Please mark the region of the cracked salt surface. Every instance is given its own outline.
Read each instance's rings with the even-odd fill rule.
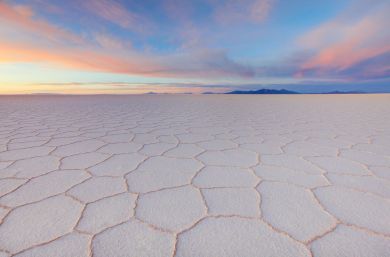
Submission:
[[[208,95],[200,96],[146,95],[142,96],[84,96],[76,97],[60,96],[0,97],[0,256],[101,257],[137,257],[172,256],[190,257],[225,256],[229,257],[284,256],[350,256],[379,257],[390,256],[390,95],[338,95],[258,96]]]

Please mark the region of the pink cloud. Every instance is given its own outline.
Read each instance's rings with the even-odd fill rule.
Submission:
[[[320,74],[330,71],[334,71],[339,72],[350,68],[360,63],[375,57],[386,54],[390,51],[390,33],[388,27],[390,20],[388,14],[390,11],[389,5],[385,5],[380,8],[376,8],[371,12],[362,17],[358,17],[351,21],[340,18],[335,19],[325,23],[309,32],[300,39],[299,43],[307,49],[316,53],[312,56],[301,65],[300,75],[306,71],[313,70]]]
[[[116,38],[105,33],[95,33],[94,36],[95,39],[99,46],[100,46],[105,49],[118,50],[131,49],[132,45],[130,41],[124,41],[120,39]]]
[[[212,51],[202,51],[164,55],[158,55],[150,53],[144,53],[140,54],[129,49],[116,49],[100,48],[83,45],[77,46],[71,46],[59,45],[55,47],[47,47],[44,45],[31,42],[17,42],[10,40],[0,39],[0,63],[21,62],[43,63],[65,68],[70,69],[134,75],[139,75],[147,77],[164,77],[177,78],[181,77],[192,78],[210,78],[223,76],[227,78],[230,77],[252,77],[254,74],[250,67],[243,66],[229,59],[224,52]]]
[[[65,40],[78,43],[82,41],[82,38],[66,30],[61,28],[42,20],[37,19],[33,11],[30,7],[23,5],[15,5],[17,6],[10,5],[4,2],[0,2],[0,21],[5,23],[9,23],[20,28],[30,32],[38,34],[42,37],[52,40],[56,40],[58,41]]]
[[[274,4],[274,1],[272,0],[257,0],[256,2],[255,0],[251,8],[250,16],[253,21],[261,22],[265,20],[270,12]]]
[[[190,2],[191,1],[173,0],[167,0],[163,2],[163,6],[168,16],[173,19],[188,22],[191,20],[192,13],[194,9],[194,3]]]
[[[212,1],[216,3],[215,17],[218,22],[224,24],[229,24],[237,22],[244,21],[255,23],[260,23],[264,21],[268,16],[275,2],[274,0],[228,0],[224,2],[216,1]]]
[[[85,7],[86,10],[101,18],[119,26],[123,28],[145,33],[145,30],[150,30],[151,24],[147,20],[135,13],[130,11],[124,6],[120,3],[115,0],[103,0],[85,1],[81,0],[81,5]]]
[[[252,68],[236,63],[227,56],[225,52],[216,50],[207,50],[200,48],[189,49],[168,54],[158,54],[151,52],[136,52],[128,41],[115,38],[103,33],[92,34],[93,40],[87,40],[76,34],[70,32],[39,17],[27,6],[16,6],[0,1],[0,21],[7,25],[6,33],[11,33],[11,37],[6,35],[0,38],[0,62],[6,63],[13,62],[23,62],[44,63],[72,69],[138,75],[150,77],[191,77],[195,78],[202,77],[249,77],[254,76]],[[107,4],[106,0],[97,2]],[[115,13],[116,7],[110,13]]]

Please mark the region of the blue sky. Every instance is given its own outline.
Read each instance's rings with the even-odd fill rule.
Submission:
[[[55,0],[2,0],[0,6],[0,93],[141,93],[150,91],[179,93],[184,92],[200,93],[206,91],[224,92],[234,89],[273,88],[286,88],[306,92],[310,91],[357,90],[371,92],[390,91],[390,33],[388,29],[390,8],[390,2],[383,0],[316,1],[302,0],[291,1],[281,0],[204,0],[190,1],[168,0],[121,1],[97,0],[92,1],[74,0],[65,1]]]

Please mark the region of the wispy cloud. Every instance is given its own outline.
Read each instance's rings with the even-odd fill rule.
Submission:
[[[140,54],[130,51],[122,51],[110,52],[104,49],[99,49],[80,47],[66,48],[68,47],[46,48],[38,45],[34,46],[30,43],[25,44],[0,40],[0,62],[44,62],[67,68],[84,70],[116,73],[134,75],[142,75],[148,77],[181,77],[194,78],[201,77],[208,78],[224,76],[227,77],[249,77],[254,76],[253,70],[249,67],[237,63],[228,58],[226,54],[218,51],[196,52],[177,54],[172,55]]]
[[[121,3],[115,0],[94,0],[92,1],[81,1],[80,3],[86,10],[103,19],[119,26],[123,28],[128,29],[139,32],[145,32],[144,29],[150,29],[151,24],[145,18],[141,16],[136,13],[129,10]]]
[[[11,5],[4,1],[0,1],[0,22],[14,26],[27,32],[34,33],[40,35],[40,36],[53,41],[60,41],[64,40],[68,43],[78,43],[82,41],[81,37],[71,32],[57,26],[49,23],[36,17],[36,15],[30,7],[26,5]]]
[[[114,78],[118,74],[135,75],[143,81],[207,81],[207,85],[223,82],[245,85],[250,83],[255,86],[273,80],[272,84],[278,83],[283,84],[308,80],[337,82],[390,78],[390,36],[388,28],[390,8],[387,0],[354,0],[348,9],[339,11],[339,16],[329,15],[306,25],[307,16],[292,26],[284,15],[289,12],[294,4],[275,0],[205,0],[183,1],[178,0],[148,1],[98,0],[90,1],[74,0],[68,1],[30,0],[0,0],[0,64],[17,63],[26,63],[51,67],[60,73],[71,69],[91,74],[98,71]]]
[[[6,38],[0,39],[0,62],[45,62],[68,68],[85,70],[148,76],[153,77],[195,77],[199,76],[210,77],[222,76],[233,77],[245,77],[254,75],[251,68],[231,60],[224,51],[216,50],[196,50],[166,54],[161,54],[150,52],[138,52],[131,48],[131,44],[127,40],[111,37],[106,34],[94,33],[94,40],[96,45],[87,40],[83,41],[78,36],[33,15],[31,9],[16,7],[2,2],[0,6],[0,14],[4,14],[1,19],[20,29],[36,34],[23,41]],[[42,41],[41,36],[49,36],[47,41]],[[100,4],[109,4],[105,1],[96,1]],[[79,44],[69,44],[70,41],[77,41]],[[39,39],[35,39],[38,34]],[[119,9],[115,6],[114,10]],[[50,41],[55,41],[55,44]]]
[[[94,33],[94,38],[98,44],[100,46],[105,49],[118,50],[131,49],[132,45],[130,41],[128,40],[122,40],[113,36],[106,34],[108,33],[104,33],[98,32],[100,33]]]
[[[373,76],[389,74],[389,68],[385,67],[381,70],[369,68],[368,63],[375,65],[374,60],[379,60],[382,55],[388,56],[390,49],[390,31],[388,27],[390,23],[389,12],[390,14],[390,6],[385,2],[378,1],[377,3],[371,3],[371,8],[362,15],[357,14],[357,17],[352,17],[351,13],[344,13],[340,16],[323,24],[304,35],[299,41],[309,51],[315,53],[301,65],[300,73],[305,74],[330,75],[328,74],[341,75],[348,75],[348,70],[357,74],[349,74],[352,77],[364,71],[369,78],[371,71]],[[359,70],[357,66],[364,64],[364,69]]]
[[[245,21],[255,23],[259,23],[264,21],[268,16],[275,2],[274,0],[237,0],[217,1],[213,1],[216,7],[215,12],[215,17],[217,21],[223,24],[228,24],[240,22]]]

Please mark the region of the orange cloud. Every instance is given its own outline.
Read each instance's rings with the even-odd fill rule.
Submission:
[[[227,77],[244,76],[248,77],[253,75],[251,69],[240,65],[230,60],[221,52],[200,52],[188,54],[180,54],[167,56],[143,55],[128,51],[117,51],[113,53],[91,47],[87,48],[68,48],[64,47],[58,48],[48,48],[37,45],[3,41],[0,41],[0,62],[33,62],[53,64],[72,69],[116,73],[134,75],[141,75],[151,77],[217,77],[224,75]]]
[[[6,36],[0,38],[0,62],[34,62],[52,64],[72,69],[147,76],[152,77],[217,77],[222,75],[230,77],[254,76],[251,68],[237,63],[228,58],[224,52],[213,50],[195,50],[166,55],[141,52],[135,52],[127,42],[112,38],[104,34],[95,33],[94,41],[84,40],[79,36],[47,22],[36,17],[31,9],[26,6],[14,6],[1,1],[0,6],[0,21],[10,25],[8,32],[17,33],[17,38],[12,33],[10,37]],[[99,3],[108,4],[108,1],[98,1]]]
[[[30,44],[17,43],[13,42],[0,41],[0,62],[42,62],[56,64],[68,68],[86,70],[118,73],[141,74],[148,73],[152,70],[157,70],[161,68],[154,67],[152,63],[148,63],[140,58],[128,56],[120,57],[97,50],[91,50],[80,48],[45,48],[38,46],[34,46]]]

